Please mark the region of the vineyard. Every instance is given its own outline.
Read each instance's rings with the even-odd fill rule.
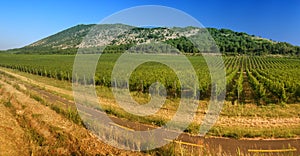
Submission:
[[[273,103],[277,104],[292,103],[296,103],[300,101],[300,59],[272,57],[242,56],[237,57],[225,57],[223,58],[226,69],[226,100],[231,101],[233,105],[237,103],[241,104],[254,103],[258,105],[264,105]],[[32,74],[53,78],[64,81],[68,81],[72,82],[72,73],[73,63],[75,55],[26,55],[0,54],[0,66],[13,69]],[[137,67],[130,77],[129,84],[124,84],[129,86],[130,90],[143,93],[148,93],[150,85],[155,82],[160,82],[166,87],[169,98],[177,98],[181,91],[180,83],[175,73],[170,68],[163,64],[154,62],[147,62]],[[115,63],[121,54],[106,54],[101,56],[97,68],[94,80],[84,80],[94,84],[108,87],[112,87],[114,82],[111,78],[111,74]],[[199,87],[200,99],[209,99],[212,86],[210,78],[209,69],[203,56],[187,56],[193,66],[198,76],[199,82]],[[77,77],[76,73],[74,76]]]

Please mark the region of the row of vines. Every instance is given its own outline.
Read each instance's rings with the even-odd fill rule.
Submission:
[[[257,104],[280,103],[295,103],[299,102],[300,92],[300,60],[287,58],[261,57],[240,56],[238,57],[224,57],[224,63],[226,70],[226,99],[241,103],[245,103],[245,99],[252,97]],[[73,78],[77,82],[81,82],[95,84],[101,86],[112,87],[118,83],[111,79],[111,74],[115,64],[120,54],[110,54],[102,55],[99,61],[95,75],[89,80],[72,73],[73,63],[75,56],[67,55],[14,55],[0,54],[0,66],[17,70],[23,72],[71,82]],[[153,62],[148,62],[138,66],[130,76],[129,83],[117,84],[127,86],[132,91],[147,93],[152,83],[159,82],[165,86],[169,97],[178,97],[182,91],[181,85],[174,71],[164,64]],[[204,58],[200,56],[187,56],[193,66],[197,74],[199,82],[199,91],[201,100],[210,98],[212,88],[210,73],[209,69]],[[222,62],[216,62],[215,65],[222,67]],[[252,96],[248,95],[250,89]]]

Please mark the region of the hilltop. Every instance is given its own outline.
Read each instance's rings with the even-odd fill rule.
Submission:
[[[241,32],[237,32],[227,29],[223,29],[209,28],[205,29],[196,27],[192,27],[178,28],[180,27],[168,28],[159,27],[155,28],[136,28],[132,26],[121,24],[107,24],[97,25],[93,24],[85,25],[81,24],[67,29],[45,38],[24,47],[15,49],[8,50],[8,52],[26,54],[75,54],[78,48],[91,48],[95,49],[103,47],[105,45],[110,45],[105,48],[105,52],[110,53],[121,52],[130,48],[136,45],[150,44],[154,42],[159,41],[166,43],[175,47],[180,51],[187,53],[197,53],[200,51],[187,38],[182,36],[192,36],[199,33],[207,34],[207,30],[213,39],[214,39],[220,51],[221,52],[227,54],[253,54],[257,55],[270,54],[279,54],[300,55],[300,46],[295,46],[285,42],[278,42]],[[208,39],[201,39],[205,48],[200,50],[203,52],[208,52],[215,51],[216,47],[212,45],[212,40],[208,36]],[[93,33],[91,30],[93,31],[97,30],[97,34],[88,42],[82,42],[86,35]],[[154,48],[153,51],[164,51],[159,48]]]

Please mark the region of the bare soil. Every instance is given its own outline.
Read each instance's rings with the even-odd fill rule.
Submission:
[[[140,153],[122,150],[109,146],[104,143],[99,141],[96,136],[95,136],[82,126],[76,124],[65,118],[48,107],[40,103],[19,91],[9,84],[1,80],[0,82],[1,86],[0,94],[1,98],[1,105],[0,109],[1,113],[0,128],[0,143],[1,155],[31,155],[29,154],[38,155],[94,155],[98,154],[103,155],[141,155],[144,153]],[[6,104],[8,101],[10,104]]]

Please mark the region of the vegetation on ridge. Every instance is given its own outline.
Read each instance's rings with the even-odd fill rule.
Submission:
[[[205,34],[207,30],[196,27],[175,28],[135,28],[131,26],[120,24],[109,24],[97,25],[91,24],[89,25],[78,25],[65,30],[53,35],[40,40],[27,46],[21,48],[8,50],[8,52],[14,53],[31,54],[76,54],[78,48],[84,48],[86,45],[80,45],[84,38],[90,31],[96,27],[100,37],[96,38],[97,42],[110,42],[104,51],[107,53],[119,53],[129,49],[133,46],[145,43],[150,43],[156,41],[162,41],[185,53],[199,53],[199,51],[191,42],[191,41],[175,32],[191,33],[200,32]],[[300,47],[291,45],[291,44],[284,42],[277,42],[241,32],[237,32],[227,29],[206,28],[216,43],[219,49],[219,51],[225,54],[241,54],[260,55],[271,54],[294,55],[300,55]],[[113,29],[118,29],[122,32],[126,32],[126,35],[120,33],[116,38],[112,40],[110,31]],[[203,47],[207,47],[207,49],[199,49],[203,52],[208,52],[215,51],[217,47],[210,47],[209,43],[204,43]],[[92,50],[95,51],[99,50],[103,45],[95,45]],[[164,49],[155,48],[158,52]]]

